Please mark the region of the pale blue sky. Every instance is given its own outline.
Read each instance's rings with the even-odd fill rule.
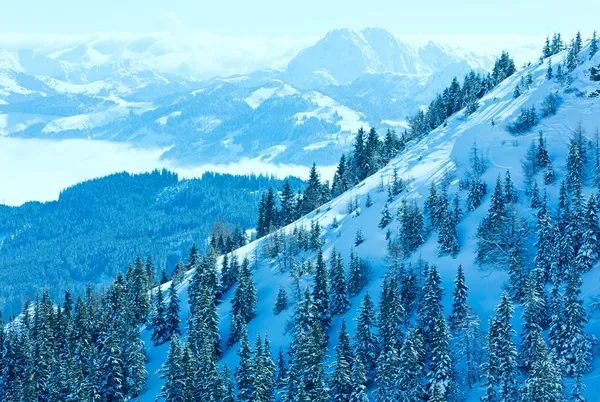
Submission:
[[[509,34],[538,35],[556,31],[570,35],[579,28],[589,36],[593,29],[600,29],[597,0],[581,0],[571,7],[569,2],[550,0],[506,0],[499,2],[468,0],[457,1],[439,0],[424,1],[374,0],[305,0],[301,1],[281,0],[198,0],[194,1],[167,0],[1,0],[0,5],[2,20],[0,32],[71,34],[80,34],[98,32],[128,32],[143,33],[180,30],[201,31],[227,35],[253,35],[296,38],[319,36],[334,28],[347,27],[356,29],[368,26],[378,26],[399,34]]]

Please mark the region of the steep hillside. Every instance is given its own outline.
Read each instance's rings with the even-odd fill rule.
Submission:
[[[388,258],[386,231],[377,228],[386,202],[394,218],[389,227],[393,239],[400,232],[396,212],[404,200],[414,200],[421,209],[432,185],[450,177],[448,191],[452,199],[459,193],[463,210],[466,193],[459,188],[459,182],[467,177],[470,164],[470,152],[475,142],[488,166],[482,176],[488,188],[488,194],[474,211],[465,213],[458,226],[460,250],[456,256],[438,256],[437,230],[428,234],[424,242],[405,262],[417,267],[419,258],[438,267],[445,291],[443,300],[446,316],[450,314],[453,283],[459,263],[463,266],[469,291],[468,303],[479,317],[484,330],[508,283],[507,267],[503,265],[484,265],[475,263],[477,228],[490,207],[490,194],[497,176],[510,172],[516,187],[519,200],[515,208],[530,228],[526,258],[527,266],[531,266],[537,211],[531,208],[521,164],[531,143],[538,139],[538,130],[542,130],[556,176],[554,184],[545,186],[539,173],[536,179],[547,193],[549,209],[553,215],[557,206],[559,184],[566,176],[566,162],[570,138],[580,122],[586,136],[592,142],[594,130],[600,125],[600,101],[588,95],[598,91],[599,85],[589,79],[589,68],[600,64],[600,52],[588,61],[588,48],[580,52],[583,62],[571,74],[572,82],[563,86],[554,79],[547,79],[547,64],[533,64],[507,79],[481,100],[479,108],[469,117],[462,110],[425,138],[413,144],[378,173],[281,231],[288,233],[301,226],[308,228],[314,220],[323,228],[321,239],[325,258],[329,259],[334,249],[341,253],[347,266],[352,248],[371,266],[370,282],[354,299],[346,317],[349,333],[355,333],[357,308],[367,290],[378,304],[382,282],[391,262]],[[272,239],[272,235],[235,251],[239,258],[247,257],[252,260],[254,280],[258,296],[257,316],[247,324],[249,340],[268,331],[273,354],[281,347],[287,351],[293,335],[285,332],[286,324],[293,314],[295,298],[291,296],[291,308],[276,316],[272,312],[280,286],[288,290],[288,295],[294,295],[293,282],[288,272],[280,272],[277,258],[269,258],[264,252]],[[542,118],[534,129],[517,136],[511,134],[505,129],[517,119],[522,108],[534,106],[539,110],[547,95],[556,93],[563,99],[556,114]],[[153,347],[150,341],[150,331],[144,332],[150,358],[148,384],[142,400],[152,402],[163,384],[156,371],[165,360],[169,344]],[[599,294],[600,272],[597,265],[583,276],[582,296],[591,320],[585,330],[592,335],[600,335],[600,321],[597,314],[588,308]],[[388,203],[386,191],[381,191],[380,184],[390,182],[395,171],[405,182],[408,188]],[[232,291],[230,291],[219,306],[221,336],[225,340],[229,334]],[[586,400],[596,400],[599,391],[595,381],[598,374],[598,361],[594,356],[593,371],[584,377]],[[187,289],[194,272],[188,272],[185,280],[179,288],[182,305],[182,331],[188,314]],[[335,354],[333,348],[342,317],[336,315],[332,321],[328,354],[330,362]],[[591,163],[585,170],[587,177],[583,192],[585,197],[598,190],[592,186],[593,167]],[[236,346],[226,351],[221,361],[235,367],[238,360]],[[517,98],[513,97],[515,86],[530,75],[532,79],[530,87]],[[484,391],[482,380],[467,395],[474,402]],[[513,326],[520,333],[522,307],[517,306]],[[555,67],[567,57],[567,51],[551,57]],[[301,282],[302,288],[312,283],[311,276],[303,275]],[[362,230],[364,241],[355,247],[357,230]],[[348,213],[348,205],[358,202],[360,206],[355,212]],[[315,254],[308,251],[303,257],[314,258]],[[302,256],[297,254],[296,263],[300,263]],[[373,201],[367,208],[367,196]],[[570,385],[573,380],[567,379],[564,384]]]

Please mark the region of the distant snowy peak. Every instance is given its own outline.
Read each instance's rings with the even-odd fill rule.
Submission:
[[[492,61],[485,57],[480,57],[468,52],[431,42],[423,46],[417,46],[401,40],[390,32],[379,28],[366,28],[359,31],[348,29],[338,29],[330,32],[314,45],[301,51],[289,64],[286,72],[288,77],[297,85],[306,87],[320,80],[326,83],[336,85],[345,85],[366,74],[390,73],[412,75],[429,75],[457,63],[466,62],[474,69],[490,69]]]

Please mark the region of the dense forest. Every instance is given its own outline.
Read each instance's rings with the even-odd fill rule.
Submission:
[[[260,194],[268,188],[282,189],[285,181],[263,176],[236,176],[224,174],[206,173],[199,179],[180,180],[175,173],[163,170],[144,174],[121,173],[84,182],[62,191],[57,202],[27,203],[19,207],[0,206],[0,258],[1,264],[0,277],[3,284],[0,294],[4,314],[19,312],[24,296],[32,297],[34,292],[46,287],[54,298],[68,288],[74,291],[82,291],[87,283],[97,284],[112,279],[116,273],[126,268],[128,259],[137,254],[153,256],[157,268],[170,272],[194,241],[203,251],[207,250],[209,236],[215,231],[216,240],[235,231],[240,235],[244,228],[253,228],[257,219]],[[294,190],[304,188],[301,179],[289,178],[288,183]]]

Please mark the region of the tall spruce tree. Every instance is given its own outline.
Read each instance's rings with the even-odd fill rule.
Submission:
[[[354,339],[354,347],[356,355],[361,361],[365,369],[367,378],[370,382],[374,379],[376,364],[378,353],[377,339],[374,333],[374,305],[368,291],[364,297],[359,309],[357,320],[357,326]]]
[[[470,311],[467,301],[467,296],[468,288],[465,282],[464,272],[461,265],[459,265],[457,271],[456,277],[454,281],[455,286],[453,292],[453,297],[452,312],[448,320],[450,329],[453,331],[459,330],[463,328],[468,318]]]

